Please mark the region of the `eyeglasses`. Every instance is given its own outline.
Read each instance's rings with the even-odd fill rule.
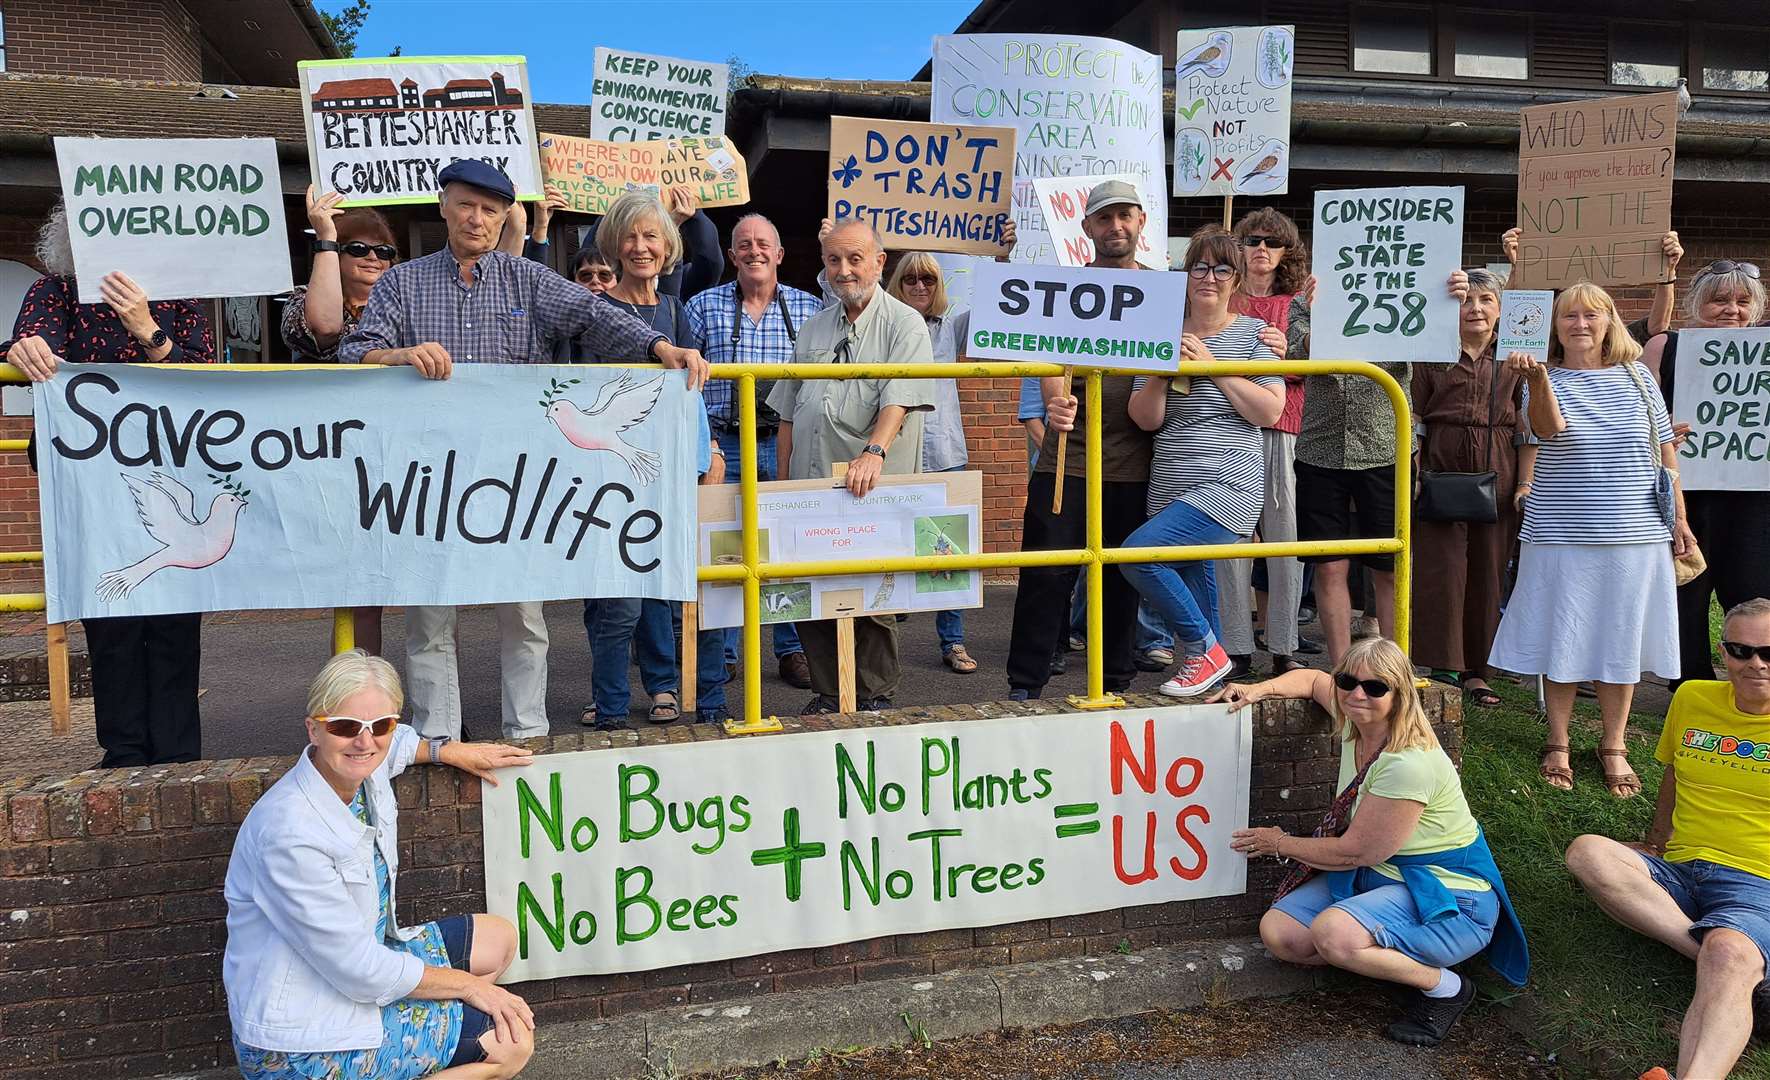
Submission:
[[[609,268],[602,268],[598,269],[582,269],[575,276],[578,283],[583,283],[587,280],[602,282],[612,282],[616,280],[615,271]]]
[[[1236,274],[1234,266],[1222,264],[1210,266],[1200,263],[1189,268],[1188,273],[1190,277],[1196,280],[1203,280],[1208,277],[1218,281],[1226,281]]]
[[[1698,273],[1695,277],[1716,276],[1738,272],[1753,280],[1758,280],[1760,276],[1760,269],[1755,264],[1728,260],[1717,260]]]
[[[1250,235],[1243,238],[1243,245],[1248,248],[1264,247],[1270,249],[1283,250],[1289,246],[1277,237],[1262,235]]]
[[[1392,687],[1385,682],[1375,679],[1360,680],[1348,672],[1341,672],[1334,675],[1334,683],[1341,691],[1349,693],[1362,687],[1367,696],[1373,698],[1381,698],[1391,693]]]
[[[384,715],[371,720],[366,720],[345,716],[317,716],[310,718],[321,723],[329,734],[342,739],[355,739],[364,729],[377,738],[383,737],[390,733],[398,723],[400,718],[398,713]]]
[[[363,258],[372,253],[382,261],[392,263],[397,257],[398,251],[394,246],[386,244],[377,244],[373,245],[359,241],[351,241],[340,245],[340,251],[344,254],[357,258]]]
[[[910,274],[903,277],[902,281],[905,286],[916,285],[931,288],[938,284],[939,278],[934,275],[920,275]]]
[[[1748,661],[1755,655],[1759,659],[1770,663],[1770,645],[1753,645],[1737,642],[1722,640],[1721,646],[1725,652],[1735,660]]]

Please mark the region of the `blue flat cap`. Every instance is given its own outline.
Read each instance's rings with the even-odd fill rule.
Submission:
[[[503,171],[485,162],[475,159],[463,159],[452,163],[440,171],[438,178],[438,188],[446,187],[450,182],[462,182],[484,190],[511,202],[515,202],[515,193],[512,181]]]

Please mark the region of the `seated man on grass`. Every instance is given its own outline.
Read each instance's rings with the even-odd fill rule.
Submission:
[[[1618,922],[1664,944],[1696,962],[1696,990],[1682,1024],[1676,1073],[1655,1066],[1642,1080],[1716,1078],[1728,1076],[1753,1030],[1753,994],[1764,979],[1770,948],[1770,599],[1758,598],[1737,605],[1726,614],[1722,642],[1728,680],[1687,680],[1672,699],[1656,755],[1666,766],[1653,822],[1643,843],[1627,845],[1597,834],[1578,837],[1567,850],[1567,866],[1602,909]]]

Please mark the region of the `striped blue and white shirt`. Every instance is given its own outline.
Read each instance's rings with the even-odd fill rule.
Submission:
[[[1661,458],[1653,437],[1653,424],[1657,422],[1660,444],[1673,441],[1671,420],[1652,376],[1639,362],[1631,363],[1643,381],[1639,387],[1623,364],[1594,369],[1549,368],[1548,377],[1566,429],[1553,439],[1531,438],[1538,448],[1532,488],[1525,501],[1521,540],[1528,543],[1611,544],[1670,542],[1670,535],[1659,514],[1655,493]],[[1529,408],[1529,383],[1525,387],[1525,408]]]

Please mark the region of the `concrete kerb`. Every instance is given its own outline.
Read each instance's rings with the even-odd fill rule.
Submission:
[[[557,1024],[539,1031],[535,1056],[523,1075],[534,1080],[619,1080],[673,1076],[804,1059],[822,1051],[897,1046],[1013,1028],[1031,1028],[1167,1010],[1180,1010],[1250,998],[1282,996],[1315,988],[1315,971],[1278,962],[1256,940],[1239,938],[1146,949],[1132,953],[1026,963],[997,969],[964,971],[664,1009],[611,1020]]]

